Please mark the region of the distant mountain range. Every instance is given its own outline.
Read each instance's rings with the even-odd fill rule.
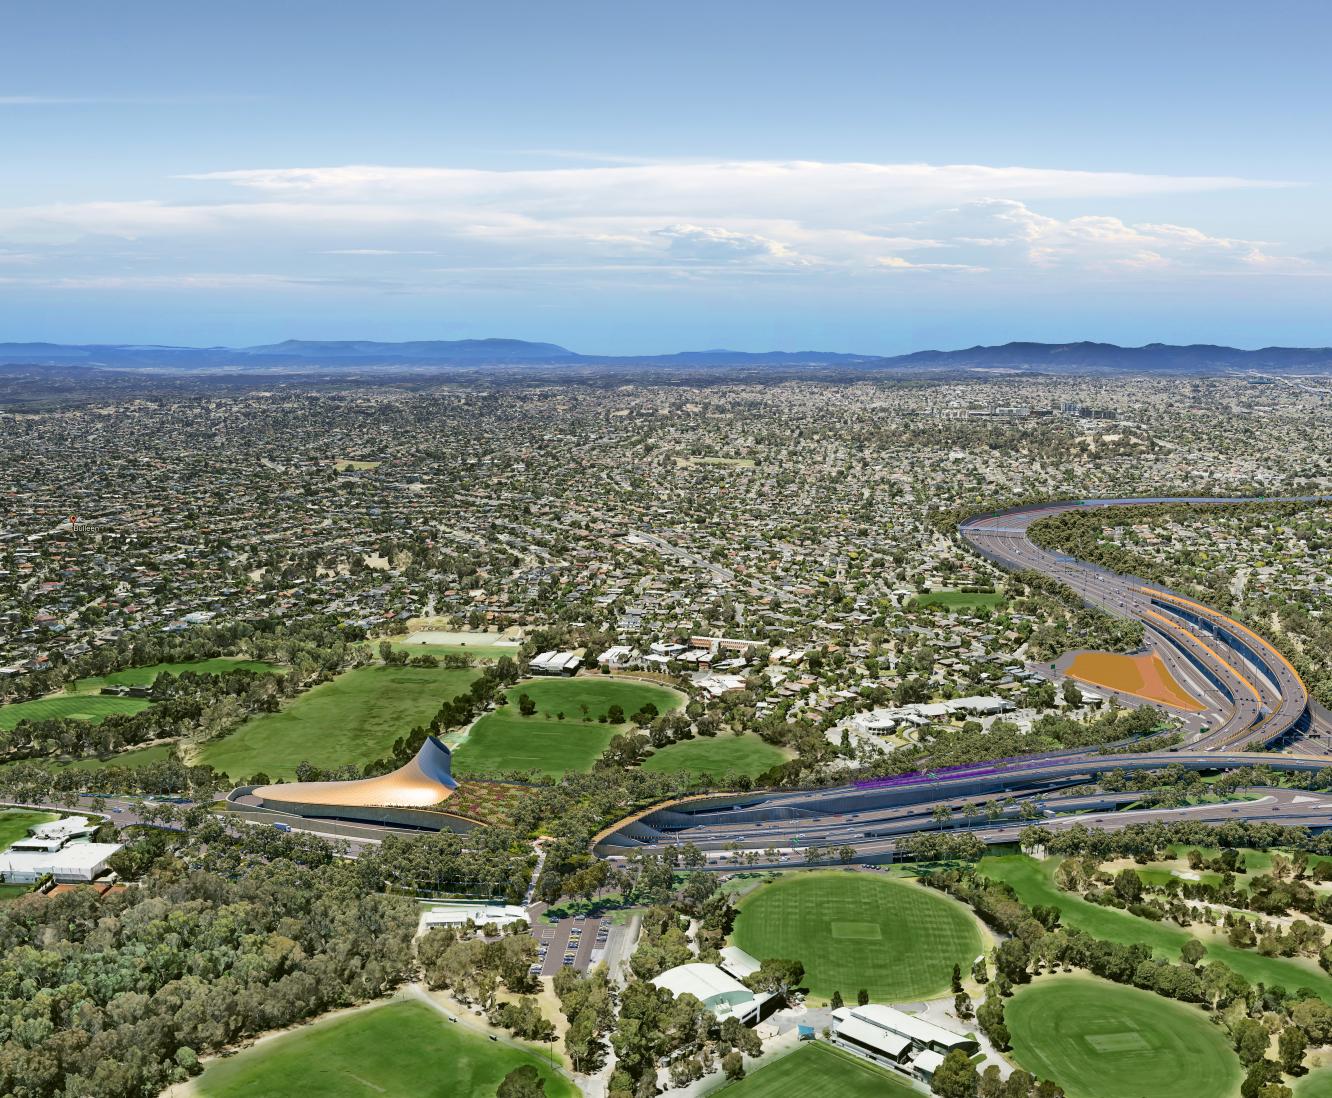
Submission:
[[[1019,342],[949,351],[925,350],[894,357],[814,351],[743,352],[721,349],[646,356],[596,356],[580,354],[556,344],[497,338],[406,342],[288,340],[280,343],[240,348],[215,347],[203,348],[144,345],[69,345],[46,343],[0,343],[0,365],[45,366],[103,371],[232,372],[268,371],[290,373],[392,369],[412,371],[550,366],[696,369],[774,366],[789,371],[803,367],[835,367],[843,370],[905,372],[1015,371],[1043,374],[1132,373],[1203,375],[1239,371],[1286,372],[1332,372],[1332,348],[1270,347],[1254,351],[1222,346],[1150,344],[1139,348],[1089,342],[1056,344]]]

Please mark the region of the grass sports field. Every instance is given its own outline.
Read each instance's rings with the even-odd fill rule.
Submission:
[[[86,720],[96,725],[111,714],[130,714],[139,712],[152,703],[144,699],[113,697],[95,694],[58,695],[56,696],[0,706],[0,730],[12,730],[23,720],[45,720],[59,718]]]
[[[641,681],[600,676],[527,680],[507,690],[508,705],[479,719],[454,754],[454,774],[492,774],[515,770],[535,770],[549,775],[588,770],[616,734],[630,730],[630,724],[615,725],[598,723],[598,717],[606,713],[611,705],[620,705],[627,719],[649,701],[662,713],[680,707],[684,699],[674,691]],[[536,704],[537,712],[525,718],[519,714],[519,697],[526,693]]]
[[[1026,1070],[1060,1085],[1070,1098],[1230,1098],[1237,1090],[1243,1073],[1221,1027],[1211,1024],[1201,1010],[1138,989],[1088,977],[1060,975],[1020,989],[1006,1005],[1005,1019],[1012,1036],[1012,1057]]]
[[[271,778],[294,777],[296,765],[304,760],[319,766],[361,765],[388,753],[394,740],[410,731],[413,726],[428,723],[442,703],[464,692],[478,673],[471,670],[452,671],[439,668],[389,668],[376,665],[351,670],[300,695],[278,712],[252,718],[230,735],[202,746],[194,762],[210,764],[238,781],[262,771]]]
[[[1332,1066],[1312,1071],[1304,1078],[1295,1084],[1294,1089],[1295,1098],[1332,1098]]]
[[[40,824],[54,821],[60,818],[60,813],[19,809],[0,810],[0,850],[6,849],[14,842],[27,836],[30,828]]]
[[[396,641],[392,643],[393,650],[413,655],[431,654],[439,658],[451,654],[461,654],[470,656],[477,661],[496,661],[506,656],[512,660],[517,660],[520,649],[518,645],[501,645],[470,643],[426,643],[407,641]]]
[[[863,988],[874,1002],[890,1002],[925,998],[947,992],[954,962],[966,972],[982,950],[982,938],[972,914],[959,903],[916,884],[858,870],[787,874],[741,898],[733,935],[734,943],[760,960],[772,958],[798,959],[806,966],[805,983],[813,996],[826,999],[837,989],[850,1001]]]
[[[898,1098],[907,1098],[920,1093],[903,1080],[825,1043],[805,1043],[791,1053],[762,1067],[746,1078],[717,1092],[726,1098]]]
[[[1001,591],[991,592],[968,592],[952,590],[944,590],[916,596],[912,601],[913,605],[918,608],[937,606],[950,610],[967,609],[994,608],[1004,603],[1004,596]]]
[[[262,661],[221,657],[212,659],[173,663],[161,663],[79,680],[77,686],[80,691],[100,689],[103,685],[119,685],[128,686],[151,685],[160,674],[167,672],[177,676],[187,671],[199,674],[222,674],[236,670],[247,670],[259,673],[270,673],[279,670],[275,665]]]
[[[641,765],[644,770],[674,773],[706,774],[719,777],[732,773],[740,773],[752,778],[786,760],[787,753],[752,734],[737,737],[728,733],[712,737],[701,737],[673,744],[650,755]]]
[[[545,1081],[547,1098],[577,1098],[577,1090],[567,1079],[553,1072],[541,1058],[451,1024],[441,1013],[421,1002],[406,1001],[382,1006],[302,1028],[211,1064],[195,1082],[195,1093],[210,1098],[264,1098],[275,1095],[300,1095],[304,1098],[476,1098],[494,1095],[505,1074],[524,1063],[535,1065]]]
[[[1060,909],[1064,924],[1082,929],[1097,937],[1125,944],[1143,943],[1149,945],[1163,958],[1178,961],[1180,946],[1192,935],[1189,930],[1140,918],[1123,911],[1094,904],[1060,890],[1054,882],[1055,858],[1040,862],[1024,855],[982,858],[979,869],[987,876],[1010,883],[1026,905],[1053,905]],[[1264,956],[1255,951],[1232,947],[1223,938],[1213,938],[1204,933],[1197,935],[1207,947],[1209,960],[1221,960],[1251,982],[1283,986],[1293,991],[1302,987],[1310,988],[1326,1001],[1332,1002],[1332,979],[1313,964],[1306,964],[1298,960]]]

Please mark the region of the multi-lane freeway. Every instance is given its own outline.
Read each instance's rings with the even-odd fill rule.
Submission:
[[[899,837],[934,826],[966,826],[987,842],[1009,842],[1035,818],[1063,827],[1074,821],[1106,829],[1183,812],[1202,820],[1262,819],[1320,829],[1332,825],[1332,798],[1272,790],[1259,800],[1198,806],[1184,810],[1121,811],[1122,802],[1102,796],[1078,801],[1060,795],[1059,790],[1088,783],[1107,771],[1155,769],[1170,764],[1201,772],[1262,765],[1284,772],[1316,772],[1329,764],[1326,755],[1297,745],[1312,722],[1308,692],[1296,671],[1273,645],[1238,621],[1178,593],[1041,548],[1030,539],[1030,526],[1041,518],[1071,510],[1165,502],[1232,503],[1245,501],[1196,498],[1068,501],[977,516],[961,524],[959,534],[973,549],[1009,571],[1033,570],[1067,584],[1088,604],[1143,623],[1145,648],[1159,655],[1179,683],[1205,708],[1200,714],[1181,715],[1189,740],[1168,752],[1100,754],[1093,750],[1056,753],[821,789],[697,797],[662,805],[625,820],[598,836],[593,848],[603,857],[623,856],[633,850],[657,851],[692,843],[706,852],[763,851],[763,862],[781,864],[811,847],[854,847],[856,861],[889,861]],[[1294,741],[1297,747],[1276,752],[1258,750]]]
[[[1068,501],[973,517],[960,526],[961,537],[981,554],[1009,571],[1032,570],[1064,582],[1088,603],[1118,616],[1136,619],[1143,624],[1146,648],[1160,656],[1172,673],[1207,710],[1197,727],[1206,726],[1190,746],[1203,750],[1220,750],[1242,746],[1266,746],[1302,732],[1308,721],[1308,692],[1296,671],[1275,647],[1238,621],[1182,595],[1040,547],[1030,539],[1030,526],[1043,518],[1070,511],[1159,502],[1232,503],[1245,501],[1195,498],[1189,499],[1092,500]]]

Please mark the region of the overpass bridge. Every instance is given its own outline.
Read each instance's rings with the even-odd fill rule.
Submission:
[[[890,860],[898,836],[923,829],[939,807],[952,816],[967,802],[1004,800],[1036,802],[1114,771],[1141,771],[1175,765],[1191,771],[1219,771],[1261,766],[1283,773],[1313,773],[1330,765],[1326,754],[1255,751],[1296,739],[1314,724],[1308,691],[1294,667],[1272,644],[1240,622],[1187,596],[1037,546],[1028,535],[1038,519],[1075,510],[1160,503],[1233,504],[1252,500],[1200,497],[1149,498],[1062,501],[976,516],[959,525],[959,534],[974,550],[1009,571],[1031,569],[1069,585],[1087,604],[1143,623],[1146,649],[1158,655],[1206,708],[1193,727],[1190,742],[1172,750],[1144,753],[1073,750],[812,790],[703,795],[655,806],[607,829],[594,839],[594,852],[603,857],[623,856],[633,850],[658,851],[692,843],[702,849],[796,850],[812,844],[854,846],[858,862]],[[1306,826],[1332,825],[1332,802],[1312,794],[1303,801],[1283,801],[1282,816]],[[1001,817],[975,832],[987,841],[1010,842],[1021,828]],[[1196,819],[1247,818],[1241,805],[1200,806]],[[1097,826],[1123,826],[1142,813],[1116,812],[1097,821]],[[1320,501],[1326,497],[1291,497],[1300,501]]]

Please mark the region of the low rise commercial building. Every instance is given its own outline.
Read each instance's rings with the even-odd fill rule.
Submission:
[[[502,928],[517,922],[531,923],[527,910],[518,905],[500,905],[471,902],[437,904],[423,915],[424,924],[427,928],[464,926],[469,921],[477,926],[495,925]]]
[[[575,674],[581,665],[581,656],[574,652],[566,652],[548,651],[535,656],[529,663],[529,670],[532,674],[543,675],[564,675],[571,676]]]
[[[107,872],[109,859],[123,847],[121,843],[89,843],[73,842],[52,850],[16,850],[12,848],[0,855],[0,875],[7,884],[31,884],[49,875],[56,881],[70,883],[91,882]]]
[[[687,994],[693,995],[720,1021],[733,1016],[750,1025],[758,1019],[760,1008],[771,996],[757,996],[748,988],[718,966],[702,963],[690,963],[670,969],[652,979],[653,986],[667,990],[676,996]]]
[[[979,1048],[975,1037],[958,1034],[928,1021],[881,1004],[868,1004],[854,1007],[843,1007],[833,1011],[831,1031],[833,1042],[867,1059],[928,1080],[950,1050],[959,1049],[970,1054]]]

